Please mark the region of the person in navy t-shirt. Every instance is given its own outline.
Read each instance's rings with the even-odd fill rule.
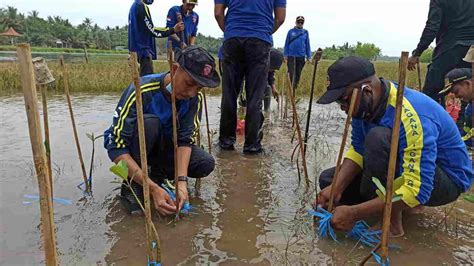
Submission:
[[[166,37],[173,33],[182,31],[184,27],[183,23],[177,23],[169,28],[158,28],[154,26],[148,6],[152,4],[154,0],[135,0],[131,7],[129,12],[128,33],[128,46],[130,52],[136,52],[140,66],[140,76],[148,75],[153,73],[153,60],[156,60],[156,49],[155,38],[161,38]]]
[[[294,94],[299,82],[302,70],[305,64],[305,56],[309,61],[311,58],[311,51],[309,38],[309,34],[307,30],[303,28],[305,20],[303,16],[298,16],[296,19],[296,26],[288,31],[284,49],[284,55],[288,66],[288,70],[293,86],[293,94]]]
[[[197,13],[193,11],[196,5],[198,4],[198,0],[182,0],[183,4],[180,6],[174,6],[168,11],[167,20],[167,27],[171,27],[177,23],[181,20],[184,22],[184,30],[177,36],[169,37],[168,40],[173,40],[173,48],[180,48],[184,44],[185,46],[194,45],[196,38],[198,29],[199,17]]]
[[[245,80],[245,89],[247,105],[245,128],[245,140],[243,151],[247,154],[257,154],[263,151],[261,143],[262,135],[262,127],[264,118],[262,112],[262,101],[267,84],[267,78],[269,67],[269,57],[270,49],[273,45],[272,34],[277,31],[284,21],[286,13],[286,0],[215,0],[215,17],[218,24],[224,33],[224,40],[222,52],[223,56],[222,68],[223,72],[223,88],[221,104],[221,112],[219,136],[219,146],[225,150],[233,150],[236,138],[237,99],[242,82]]]

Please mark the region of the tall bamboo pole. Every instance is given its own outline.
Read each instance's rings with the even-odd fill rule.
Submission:
[[[204,87],[203,91],[203,95],[204,107],[206,119],[206,125],[208,141],[208,150],[210,155],[212,152],[212,150],[211,137],[209,124],[210,124],[208,113],[207,100],[206,95],[206,91]]]
[[[39,113],[37,103],[38,101],[35,86],[35,81],[30,46],[27,44],[17,44],[17,51],[20,70],[21,83],[23,88],[26,112],[28,121],[30,140],[32,148],[34,163],[37,175],[39,189],[40,203],[40,207],[43,242],[43,246],[45,253],[46,265],[51,266],[58,266],[54,219],[54,215],[52,201],[51,185],[49,181],[49,173],[47,164],[47,160],[43,144]]]
[[[174,78],[175,72],[173,67],[174,61],[174,53],[172,49],[172,43],[170,40],[168,43],[168,61],[170,69],[171,79],[171,83],[172,91],[171,95],[172,105],[173,132],[174,159],[174,175],[175,185],[176,207],[176,214],[178,218],[180,210],[179,207],[178,178],[177,151],[178,147],[177,142],[177,121],[176,98],[176,93],[174,87]]]
[[[398,151],[399,136],[404,89],[406,78],[406,71],[408,63],[408,52],[402,52],[399,67],[399,77],[397,93],[395,116],[392,132],[388,171],[387,178],[386,191],[385,204],[383,216],[382,236],[381,243],[382,262],[386,262],[389,250],[388,247],[388,241],[390,229],[391,219],[393,188],[393,182],[396,170],[396,163]]]
[[[44,129],[45,141],[46,157],[47,155],[48,174],[51,190],[51,197],[53,197],[53,185],[52,172],[51,151],[51,146],[49,130],[49,117],[48,113],[47,96],[47,89],[46,85],[39,85],[41,92],[42,97],[43,119]]]
[[[135,52],[130,53],[129,64],[133,81],[135,88],[135,92],[137,116],[137,122],[139,138],[140,157],[143,182],[146,227],[147,243],[148,259],[151,261],[156,261],[160,262],[161,258],[159,257],[158,248],[154,248],[154,243],[160,248],[158,235],[154,229],[150,203],[150,196],[148,171],[146,145],[145,132],[142,97],[137,60],[137,56]]]
[[[310,183],[307,169],[306,158],[304,152],[304,148],[302,136],[300,128],[298,115],[297,113],[295,100],[293,96],[292,89],[293,91],[292,86],[289,73],[287,74],[288,86],[288,91],[287,91],[291,101],[293,112],[293,118],[295,122],[296,126],[296,130],[298,138],[299,146],[302,159],[303,169],[305,178],[306,186],[309,187],[309,183]]]
[[[311,86],[310,97],[308,108],[307,118],[305,130],[304,143],[304,154],[306,155],[307,142],[308,140],[309,134],[309,130],[311,118],[312,104],[313,102],[314,90],[316,78],[317,67],[322,55],[322,50],[323,49],[319,48],[314,55],[313,60],[314,65],[313,70],[312,82]]]
[[[64,88],[68,105],[73,131],[76,147],[80,163],[81,169],[83,176],[84,184],[86,189],[86,193],[91,193],[92,191],[90,185],[88,181],[86,170],[82,154],[82,152],[77,131],[74,115],[72,105],[69,89],[68,73],[65,65],[63,56],[61,56],[60,59],[60,63],[63,74]]]
[[[423,88],[422,87],[421,73],[420,64],[418,61],[416,65],[417,70],[418,84],[418,91],[422,91]]]
[[[328,207],[328,211],[330,212],[333,210],[334,198],[335,185],[338,179],[339,172],[342,161],[342,159],[344,152],[350,126],[353,113],[356,101],[359,96],[359,90],[357,87],[353,92],[348,112],[346,119],[342,138],[338,156],[336,164],[335,172],[331,186],[330,197]]]

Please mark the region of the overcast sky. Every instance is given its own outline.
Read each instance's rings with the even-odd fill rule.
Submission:
[[[341,45],[345,42],[353,44],[358,41],[374,43],[381,48],[384,55],[399,56],[402,50],[412,51],[416,46],[426,21],[429,5],[429,0],[287,0],[287,17],[286,21],[274,36],[275,47],[280,47],[284,45],[287,31],[294,26],[295,17],[302,14],[306,19],[305,28],[309,30],[312,49],[329,46],[333,44]],[[122,26],[127,24],[128,11],[133,0],[112,0],[108,1],[94,0],[0,0],[0,7],[15,6],[21,13],[27,13],[33,10],[39,11],[39,16],[44,17],[58,15],[69,20],[75,25],[80,24],[85,17],[90,18],[101,27],[118,25]],[[223,35],[215,22],[213,14],[213,0],[199,0],[199,5],[194,9],[200,16],[199,32],[219,38]],[[156,0],[151,7],[151,12],[155,26],[164,26],[168,9],[172,6],[181,4],[181,0]]]

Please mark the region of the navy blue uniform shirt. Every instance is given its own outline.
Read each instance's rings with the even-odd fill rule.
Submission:
[[[190,45],[189,40],[190,37],[196,37],[198,29],[199,17],[197,13],[193,11],[187,17],[182,11],[181,6],[173,6],[169,11],[167,17],[167,22],[166,26],[171,28],[178,23],[178,14],[182,14],[181,15],[185,28],[183,33],[178,33],[178,37],[181,39],[184,34],[184,43],[189,46]],[[180,48],[180,43],[173,40],[173,48]],[[172,38],[168,38],[168,40],[172,40]]]
[[[306,29],[299,29],[295,27],[295,28],[289,30],[287,35],[285,44],[284,49],[284,56],[287,57],[289,56],[294,57],[306,57],[308,60],[311,59],[311,50],[310,45],[309,34]]]
[[[286,0],[215,0],[215,4],[224,4],[227,8],[227,12],[225,16],[225,23],[224,40],[236,37],[258,38],[273,45],[272,33],[274,24],[274,18],[273,14],[275,8],[286,8]]]

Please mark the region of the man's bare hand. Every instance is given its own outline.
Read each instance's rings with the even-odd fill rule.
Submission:
[[[155,188],[152,192],[151,190],[151,196],[152,194],[154,204],[156,209],[161,215],[165,216],[173,214],[177,213],[176,212],[176,207],[174,202],[166,191],[160,187]]]
[[[178,184],[179,203],[179,210],[181,210],[185,202],[186,202],[190,199],[189,198],[187,187],[187,182],[183,181],[179,181]]]
[[[345,205],[337,207],[336,207],[333,213],[333,217],[331,219],[331,223],[333,227],[335,230],[344,231],[351,231],[355,224],[357,219],[355,211],[353,207]]]
[[[180,32],[184,30],[184,24],[183,22],[179,22],[173,27],[175,33],[176,32]]]
[[[412,71],[416,69],[416,66],[419,62],[419,57],[417,56],[410,56],[408,60],[408,67],[407,67],[409,71]]]
[[[325,209],[327,209],[329,205],[329,202],[331,190],[331,185],[330,185],[326,187],[318,193],[316,200],[314,204],[315,206],[313,207],[317,207],[318,205]],[[342,192],[337,191],[337,187],[334,196],[334,204],[337,205],[337,204],[340,200],[342,193]]]

